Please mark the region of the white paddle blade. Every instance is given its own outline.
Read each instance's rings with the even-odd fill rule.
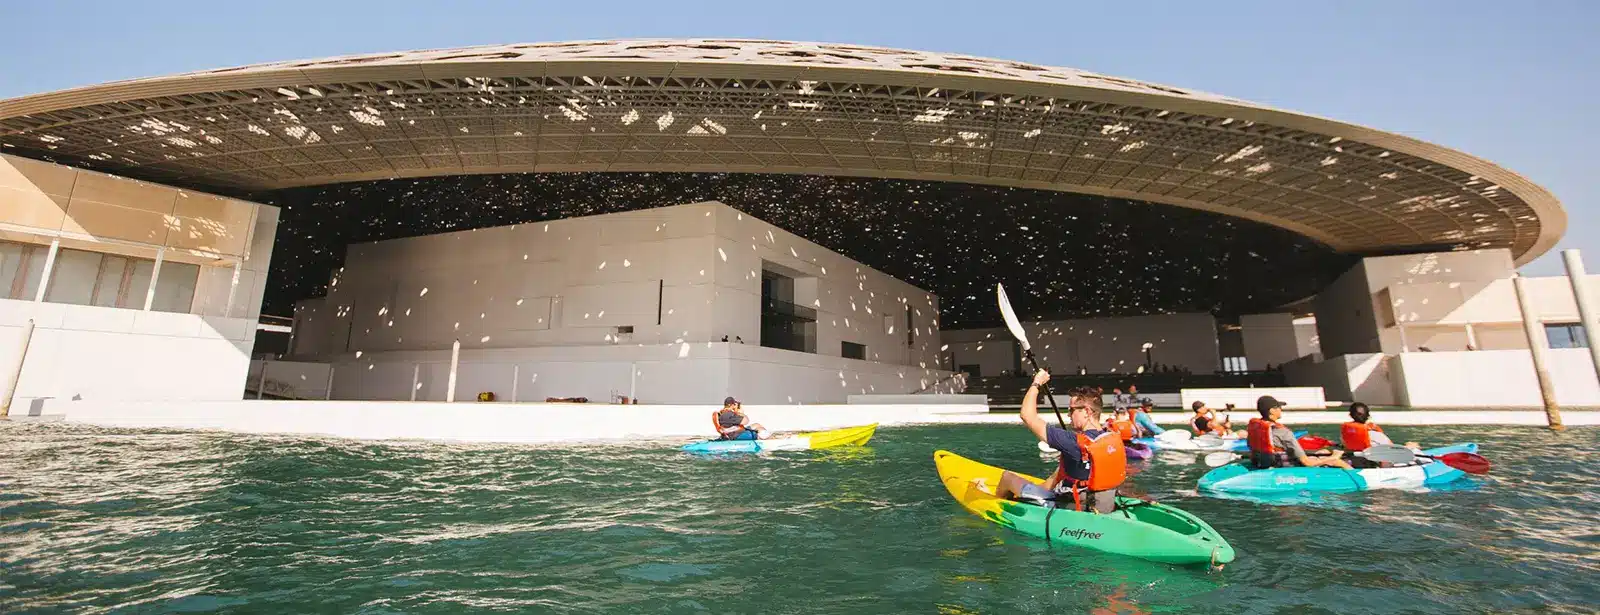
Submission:
[[[1415,456],[1413,451],[1402,446],[1388,445],[1379,445],[1367,449],[1362,456],[1372,461],[1390,463],[1398,466],[1411,464],[1415,462]]]
[[[1165,442],[1180,442],[1189,440],[1194,436],[1187,431],[1170,429],[1153,437],[1156,439]]]
[[[1240,457],[1232,452],[1216,452],[1205,455],[1203,459],[1206,467],[1219,467],[1228,464]]]
[[[1019,342],[1023,351],[1030,350],[1030,344],[1027,339],[1027,335],[1015,313],[1001,284],[997,283],[997,300],[1001,314],[1009,331]]]

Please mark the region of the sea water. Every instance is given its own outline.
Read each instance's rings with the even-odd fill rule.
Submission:
[[[1311,505],[1278,505],[1204,498],[1194,486],[1206,469],[1199,455],[1163,454],[1138,466],[1130,488],[1204,518],[1238,549],[1238,559],[1218,573],[1051,545],[982,520],[956,505],[938,481],[930,455],[938,448],[1040,476],[1050,469],[1021,425],[884,427],[867,447],[769,454],[700,455],[678,452],[675,442],[549,447],[363,441],[0,423],[0,612],[9,613],[998,613],[1594,613],[1600,606],[1599,428],[1575,428],[1559,434],[1536,428],[1391,427],[1393,439],[1435,445],[1474,440],[1495,464],[1491,474],[1432,492],[1379,491],[1344,495]],[[1335,438],[1334,426],[1310,426],[1312,433]]]

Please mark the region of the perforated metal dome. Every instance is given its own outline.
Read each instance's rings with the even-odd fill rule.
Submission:
[[[516,172],[633,171],[796,173],[966,182],[1098,194],[1207,210],[1281,226],[1350,253],[1419,249],[1509,247],[1520,264],[1550,249],[1565,231],[1566,215],[1552,194],[1513,172],[1469,155],[1411,138],[1215,95],[1069,69],[974,57],[849,45],[725,39],[566,42],[391,53],[258,65],[120,82],[0,101],[0,151],[68,162],[182,186],[251,191],[385,178]]]

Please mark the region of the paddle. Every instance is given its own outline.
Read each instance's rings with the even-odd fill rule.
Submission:
[[[1230,463],[1236,459],[1243,457],[1233,452],[1221,451],[1223,452],[1216,452],[1205,455],[1203,459],[1206,467],[1218,467]]]
[[[1491,463],[1485,458],[1474,453],[1454,452],[1438,456],[1424,455],[1405,447],[1392,445],[1381,445],[1372,447],[1357,454],[1371,461],[1401,466],[1413,463],[1417,457],[1434,459],[1451,467],[1472,474],[1485,474],[1491,469]]]
[[[1154,436],[1154,439],[1166,442],[1179,442],[1189,440],[1193,437],[1190,432],[1174,429],[1170,429]]]
[[[1026,333],[1016,315],[1001,284],[997,283],[997,300],[1002,316],[1009,331],[1019,341],[1025,357],[1037,372],[1040,368],[1031,349]],[[1044,384],[1040,387],[1050,404],[1062,429],[1069,429],[1061,414],[1048,385]]]

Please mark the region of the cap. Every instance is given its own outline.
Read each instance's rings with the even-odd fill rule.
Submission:
[[[1149,397],[1141,399],[1141,407],[1153,407],[1153,402]]]
[[[1280,408],[1284,405],[1283,402],[1270,395],[1266,395],[1258,398],[1257,403],[1257,410],[1264,416],[1273,408]]]
[[[731,405],[739,403],[738,400],[731,396],[727,396],[724,401],[724,405]]]
[[[1205,402],[1196,400],[1191,405],[1192,410],[1197,412],[1205,407]]]

